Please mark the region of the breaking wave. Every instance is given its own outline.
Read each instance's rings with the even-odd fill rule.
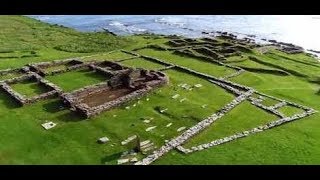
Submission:
[[[111,21],[113,22],[109,23],[109,26],[115,27],[117,29],[121,31],[123,31],[129,33],[143,33],[147,32],[147,29],[140,28],[132,25],[127,25],[117,21]]]

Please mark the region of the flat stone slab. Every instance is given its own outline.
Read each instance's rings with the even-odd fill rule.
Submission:
[[[98,139],[98,142],[101,143],[105,143],[109,141],[109,138],[105,137],[102,137]]]
[[[158,126],[154,126],[147,128],[146,131],[148,132],[156,128]]]
[[[185,127],[181,127],[176,130],[179,132],[183,130],[187,128]]]
[[[169,127],[173,124],[171,123],[170,123],[165,126],[168,127]]]
[[[198,88],[202,87],[202,84],[198,84],[194,85],[196,88]]]
[[[117,163],[118,165],[122,164],[130,162],[129,161],[129,159],[118,159]]]
[[[138,160],[135,156],[134,158],[130,159],[130,162],[138,162]]]
[[[141,141],[140,146],[143,146],[151,142],[150,140],[147,140],[142,142]]]
[[[150,120],[145,120],[142,122],[146,123],[150,123]]]
[[[181,95],[178,94],[176,94],[172,96],[172,99],[176,99]]]
[[[169,109],[167,108],[160,110],[160,113],[163,113]]]
[[[137,138],[137,137],[138,136],[135,135],[131,136],[125,140],[120,143],[123,145],[128,144],[128,143]]]
[[[56,126],[56,123],[50,122],[46,122],[48,123],[43,123],[41,126],[47,130],[52,128]]]

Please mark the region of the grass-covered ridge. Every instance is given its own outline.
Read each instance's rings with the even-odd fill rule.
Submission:
[[[139,135],[142,141],[150,140],[159,148],[167,141],[180,134],[177,130],[182,127],[190,128],[205,118],[211,115],[235,98],[235,95],[203,78],[187,73],[176,68],[162,71],[169,76],[169,84],[151,93],[145,97],[86,120],[65,108],[59,98],[52,98],[21,107],[0,89],[0,164],[116,164],[119,157],[128,148],[121,145],[121,141],[134,134]],[[9,68],[18,68],[31,63],[78,57],[84,61],[95,60],[104,60],[117,61],[121,64],[138,68],[158,69],[166,66],[142,57],[137,57],[120,51],[120,49],[158,58],[168,63],[172,63],[220,78],[234,74],[237,70],[200,57],[196,58],[178,53],[167,43],[171,37],[156,35],[139,35],[124,37],[114,36],[104,33],[84,33],[68,28],[47,24],[24,16],[0,16],[0,71]],[[320,112],[311,116],[271,129],[264,132],[198,152],[185,155],[175,149],[159,159],[155,164],[319,164],[320,140],[319,126]],[[297,54],[288,54],[275,50],[265,54],[258,53],[255,48],[237,47],[242,52],[220,61],[225,64],[244,69],[245,71],[227,80],[251,87],[260,92],[319,110],[320,94],[320,66],[317,60],[303,53]],[[186,143],[186,147],[208,142],[277,119],[275,115],[254,106],[248,101],[244,101],[224,117]],[[83,70],[78,70],[44,77],[67,92],[107,80],[99,73]],[[35,83],[24,82],[11,85],[14,90],[29,97],[40,94],[47,91]],[[278,110],[286,115],[293,115],[302,111],[290,106],[284,106]],[[58,125],[46,132],[40,125],[46,121],[53,121]],[[220,39],[216,43],[220,50],[233,44]],[[111,140],[106,144],[98,144],[95,140],[106,135]],[[0,81],[21,75],[15,72],[0,76]],[[267,106],[275,105],[278,101],[267,99],[262,103]],[[197,55],[200,54],[190,47],[184,50]],[[198,40],[194,42],[200,47],[206,40]],[[51,71],[66,67],[60,66],[46,69]],[[166,113],[159,113],[158,108],[167,108]],[[182,87],[183,83],[194,88],[189,90]],[[157,126],[154,130],[147,132],[146,128]],[[196,89],[195,84],[200,84],[203,86]],[[143,121],[152,117],[148,124]],[[138,154],[139,159],[146,156]],[[178,94],[178,98],[172,98]]]

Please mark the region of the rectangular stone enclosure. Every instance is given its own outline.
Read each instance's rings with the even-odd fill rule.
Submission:
[[[69,106],[72,110],[77,112],[81,115],[87,118],[91,117],[105,111],[118,106],[142,96],[149,92],[153,89],[160,86],[165,85],[168,81],[168,77],[162,72],[149,70],[128,68],[116,63],[108,61],[90,64],[90,68],[105,73],[107,76],[112,77],[108,81],[93,85],[85,87],[70,93],[65,93],[61,95],[62,98],[65,104]]]

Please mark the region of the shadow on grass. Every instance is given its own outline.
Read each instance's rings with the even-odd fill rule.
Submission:
[[[47,92],[51,90],[51,89],[43,85],[38,83],[34,80],[26,80],[21,82],[20,82],[13,85],[12,88],[16,90],[16,91],[21,93],[22,94],[29,96],[31,96],[31,97],[37,94],[39,95]]]
[[[76,112],[71,111],[67,111],[67,112],[63,114],[58,116],[57,118],[62,121],[67,122],[77,122],[87,119],[85,118],[82,116],[81,116]]]
[[[120,152],[106,156],[102,158],[101,159],[101,164],[105,164],[106,163],[117,159],[120,158],[121,154],[122,156],[122,152]]]
[[[2,104],[9,109],[13,109],[21,107],[18,103],[19,102],[17,102],[7,94],[5,92],[1,91],[0,92],[0,107],[1,105]]]
[[[110,78],[107,77],[107,76],[97,72],[85,70],[82,72],[85,73],[84,75],[93,79],[95,79],[101,81],[105,81]]]
[[[43,105],[43,106],[45,110],[46,111],[50,113],[54,113],[64,110],[68,109],[64,106],[64,105],[62,100],[58,99],[54,101],[53,101]]]

